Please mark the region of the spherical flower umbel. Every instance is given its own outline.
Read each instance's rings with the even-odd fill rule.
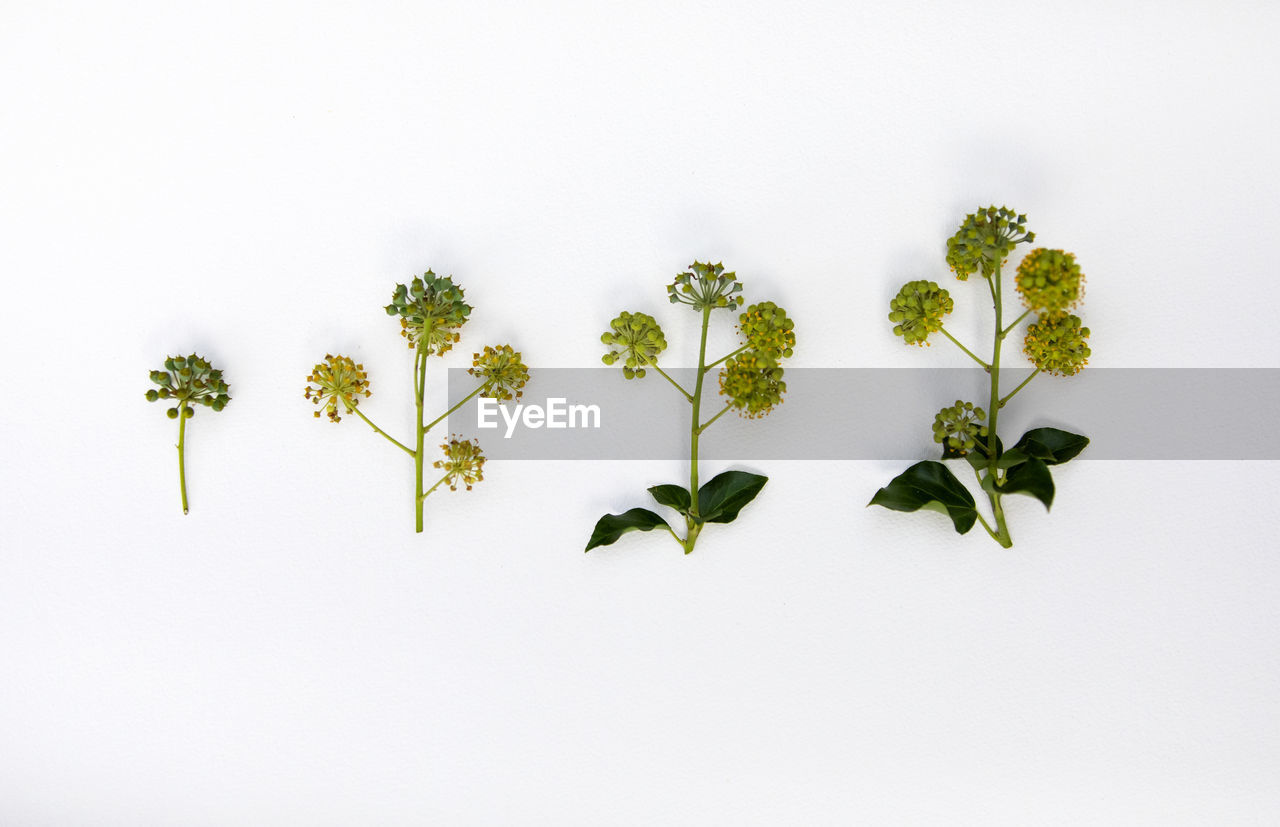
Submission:
[[[520,352],[515,351],[508,343],[497,347],[485,346],[482,353],[473,353],[473,367],[467,370],[470,375],[480,378],[484,384],[483,396],[501,401],[519,399],[522,395],[522,390],[529,378],[528,368],[522,361]]]
[[[400,316],[401,333],[412,350],[423,344],[427,354],[444,355],[460,338],[458,331],[467,320],[472,308],[463,301],[464,290],[454,284],[451,277],[440,277],[429,270],[421,277],[415,277],[409,285],[400,284],[396,286],[391,303],[384,308],[389,316]]]
[[[743,286],[737,281],[735,272],[725,272],[722,264],[703,263],[695,261],[690,267],[690,271],[679,274],[668,288],[669,298],[672,303],[685,303],[699,311],[709,308],[739,307],[745,300],[739,294]]]
[[[1016,286],[1028,308],[1039,311],[1049,311],[1064,310],[1074,305],[1081,297],[1083,276],[1073,254],[1058,250],[1039,248],[1028,253],[1018,267],[1016,277]]]
[[[787,316],[785,310],[771,301],[749,305],[739,318],[739,330],[751,350],[770,354],[775,360],[792,357],[795,344],[794,323]]]
[[[623,359],[623,372],[626,379],[643,378],[646,374],[645,365],[656,364],[658,355],[666,349],[667,343],[660,327],[653,317],[643,313],[632,313],[624,311],[610,323],[611,330],[601,335],[601,341],[610,347],[601,360],[607,365],[612,365],[619,360]]]
[[[199,404],[210,408],[215,411],[221,411],[230,400],[229,387],[222,379],[222,370],[214,369],[208,361],[194,354],[184,357],[170,357],[164,361],[164,371],[151,371],[148,378],[160,388],[147,390],[146,396],[149,401],[174,399],[177,404],[165,412],[170,419],[176,418],[185,410],[185,418],[191,418],[195,412],[192,405]]]
[[[947,262],[959,280],[966,280],[971,273],[979,272],[985,277],[990,277],[1018,243],[1034,241],[1034,234],[1025,230],[1026,216],[1003,207],[991,206],[968,215],[953,237],[947,240]]]
[[[339,407],[340,403],[344,406],[343,411],[348,412],[357,408],[359,396],[370,397],[368,377],[362,364],[358,364],[348,357],[326,354],[325,362],[315,365],[311,374],[307,378],[308,383],[314,383],[317,387],[307,384],[303,396],[322,408],[332,423],[339,423],[341,419]],[[322,412],[316,409],[314,416],[319,418]]]
[[[465,485],[466,490],[471,490],[473,483],[483,480],[483,466],[486,460],[476,440],[462,440],[452,437],[450,441],[441,445],[444,451],[445,459],[434,462],[434,467],[446,471],[444,480],[452,491],[456,491],[459,484]]]
[[[974,449],[979,438],[985,439],[989,432],[985,423],[986,415],[984,410],[970,402],[956,401],[954,406],[941,409],[936,416],[933,428],[934,442],[945,445],[957,454],[963,455]]]
[[[726,361],[719,375],[720,392],[728,398],[731,405],[745,418],[758,418],[766,415],[777,405],[782,403],[787,386],[782,379],[784,371],[769,353],[746,351]]]
[[[1041,316],[1038,321],[1028,326],[1025,341],[1025,353],[1036,367],[1051,374],[1071,376],[1076,374],[1087,364],[1091,351],[1086,342],[1090,332],[1088,328],[1082,326],[1080,318],[1062,311],[1054,311]]]
[[[906,344],[925,345],[929,335],[943,327],[943,317],[953,311],[954,303],[947,291],[931,281],[920,280],[906,283],[891,301],[888,319],[894,323],[893,333],[903,337]]]

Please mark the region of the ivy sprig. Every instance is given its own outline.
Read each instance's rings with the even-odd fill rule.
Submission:
[[[185,433],[187,420],[195,416],[195,405],[201,405],[216,412],[224,409],[231,399],[227,383],[223,380],[222,371],[214,368],[207,360],[194,353],[188,356],[169,357],[164,361],[163,370],[152,370],[148,376],[158,387],[146,391],[147,400],[153,402],[161,400],[172,401],[174,405],[166,410],[167,417],[179,420],[179,433],[177,445],[181,502],[184,515],[189,513],[185,468]]]

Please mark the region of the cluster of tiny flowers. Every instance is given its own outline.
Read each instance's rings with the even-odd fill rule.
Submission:
[[[785,310],[772,302],[768,301],[748,306],[740,316],[738,328],[746,343],[751,350],[771,355],[775,359],[788,358],[792,357],[795,344],[794,323],[787,316]]]
[[[453,436],[449,442],[441,445],[444,451],[445,459],[434,462],[434,467],[445,471],[446,479],[451,490],[456,491],[459,484],[465,485],[466,490],[471,490],[473,484],[483,480],[483,467],[485,459],[477,440],[460,440]]]
[[[959,280],[966,280],[971,273],[980,272],[985,277],[990,277],[1018,243],[1034,241],[1034,234],[1025,230],[1026,216],[1002,207],[991,206],[968,215],[954,236],[947,241],[947,263]]]
[[[735,272],[725,272],[722,264],[701,263],[696,261],[690,267],[691,271],[678,274],[668,288],[669,300],[673,303],[684,303],[700,311],[709,308],[739,307],[744,303],[743,297],[735,294],[742,292],[742,284],[737,281]]]
[[[427,354],[445,354],[460,338],[458,331],[468,319],[472,307],[463,301],[464,290],[454,284],[451,277],[439,277],[429,270],[421,277],[415,277],[409,285],[397,284],[391,303],[384,308],[389,316],[400,316],[401,335],[407,338],[410,349],[415,349],[422,343]]]
[[[982,424],[986,418],[985,411],[972,403],[957,400],[954,406],[941,409],[936,416],[933,427],[933,435],[935,443],[944,444],[957,453],[962,455],[974,449],[978,438],[986,438],[989,432],[987,426]]]
[[[1087,363],[1091,352],[1085,340],[1090,336],[1089,328],[1082,326],[1080,318],[1062,311],[1054,311],[1041,316],[1038,321],[1028,326],[1025,342],[1025,353],[1036,367],[1051,374],[1070,376],[1079,372]]]
[[[306,386],[304,396],[318,406],[323,405],[324,412],[333,424],[341,421],[339,402],[343,403],[347,410],[353,410],[358,405],[358,397],[362,395],[367,398],[371,395],[368,378],[362,364],[358,364],[348,357],[326,354],[324,363],[315,365],[312,372],[307,378],[307,383],[313,383],[318,387]],[[321,417],[321,410],[316,410],[313,416]]]
[[[1063,251],[1038,248],[1027,254],[1017,269],[1016,286],[1028,308],[1039,311],[1050,311],[1063,310],[1074,305],[1080,299],[1083,276],[1074,256]]]
[[[149,401],[174,399],[179,404],[166,410],[167,417],[174,419],[184,410],[186,418],[191,418],[196,413],[190,404],[199,404],[220,412],[230,400],[228,393],[229,387],[222,379],[222,370],[214,369],[208,361],[194,354],[184,357],[170,357],[164,361],[164,371],[151,371],[148,378],[160,388],[147,390],[146,396]]]
[[[944,316],[952,312],[954,303],[947,291],[931,281],[920,280],[906,283],[891,301],[888,319],[894,323],[893,333],[903,337],[906,344],[926,345],[929,334],[942,329]]]
[[[747,351],[727,360],[719,375],[720,392],[728,398],[732,406],[745,418],[758,418],[768,414],[775,406],[782,403],[787,384],[782,380],[783,370],[769,353]]]
[[[485,346],[482,353],[474,353],[473,367],[467,370],[469,374],[481,379],[485,388],[483,395],[501,401],[519,399],[522,395],[522,390],[529,378],[528,368],[522,361],[521,354],[508,344],[497,347]]]
[[[611,330],[603,333],[600,340],[610,348],[601,359],[607,365],[614,365],[620,358],[623,362],[623,372],[626,379],[642,378],[646,375],[645,364],[656,364],[657,356],[668,347],[662,330],[653,317],[643,313],[632,313],[624,311],[610,323]]]

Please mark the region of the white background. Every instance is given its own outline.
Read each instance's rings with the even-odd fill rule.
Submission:
[[[1076,3],[1054,12],[1031,4],[646,3],[7,4],[0,27],[0,265],[3,273],[0,538],[0,820],[7,824],[210,824],[1275,823],[1280,817],[1280,569],[1273,522],[1276,463],[1076,462],[1062,469],[1052,516],[1029,498],[1009,505],[1016,548],[1005,552],[978,531],[959,538],[942,517],[862,508],[873,491],[920,454],[904,445],[903,462],[749,462],[772,481],[736,524],[707,531],[691,557],[659,535],[636,535],[585,557],[580,551],[598,515],[645,503],[644,487],[682,477],[681,463],[493,462],[475,491],[431,497],[425,535],[412,533],[410,462],[356,421],[316,421],[302,395],[304,377],[325,352],[347,352],[368,366],[375,390],[365,409],[389,431],[408,434],[410,356],[382,308],[395,285],[430,267],[455,276],[476,308],[461,347],[434,370],[430,395],[443,404],[445,372],[484,343],[512,341],[535,369],[599,365],[599,332],[624,307],[661,317],[675,364],[689,364],[697,317],[665,303],[664,285],[694,259],[722,260],[744,280],[747,298],[784,303],[798,326],[797,367],[967,365],[955,348],[905,349],[886,321],[887,301],[907,278],[947,279],[943,242],[967,212],[994,201],[1025,211],[1042,244],[1074,250],[1089,278],[1084,314],[1098,367],[1277,367],[1280,338],[1273,307],[1280,200],[1278,6],[1267,2]],[[226,369],[234,400],[221,415],[201,410],[187,431],[192,514],[179,513],[172,421],[142,397],[164,356],[198,351]],[[955,329],[973,342],[988,324],[981,283],[955,284]],[[920,402],[922,445],[933,414],[956,390]],[[1151,419],[1180,416],[1176,398]],[[1033,425],[1053,412],[1019,411]]]

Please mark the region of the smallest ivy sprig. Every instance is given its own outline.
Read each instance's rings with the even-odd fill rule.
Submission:
[[[177,444],[181,501],[184,514],[190,513],[185,478],[185,433],[186,421],[195,415],[194,405],[202,405],[219,412],[230,402],[229,387],[222,377],[222,371],[214,368],[208,361],[194,354],[184,357],[170,357],[164,361],[164,370],[150,371],[149,379],[160,387],[147,390],[146,397],[148,401],[171,400],[176,404],[165,411],[169,419],[179,419],[179,436]]]

